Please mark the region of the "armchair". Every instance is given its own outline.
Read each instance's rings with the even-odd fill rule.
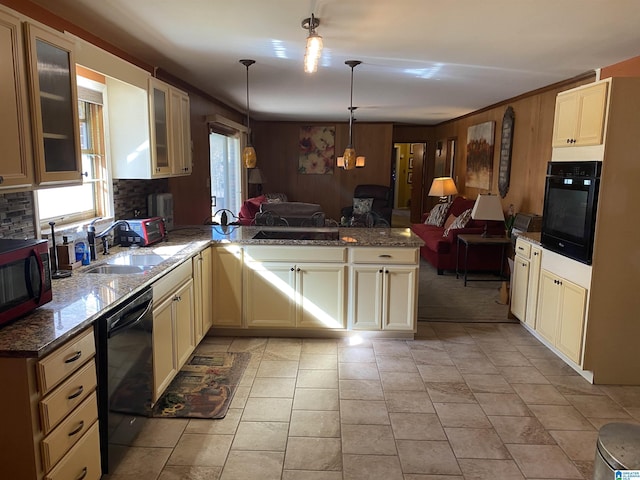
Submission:
[[[369,198],[373,199],[371,207],[371,212],[373,216],[386,222],[387,226],[391,225],[392,205],[391,190],[388,186],[380,185],[363,184],[355,187],[353,197],[359,199]],[[353,205],[341,208],[341,215],[346,219],[348,224],[354,214],[353,209]]]

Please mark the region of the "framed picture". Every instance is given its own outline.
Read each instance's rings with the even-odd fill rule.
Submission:
[[[408,161],[408,168],[411,169],[413,168],[413,157],[410,157]]]
[[[412,180],[413,172],[408,172],[407,177],[407,183],[410,184],[412,183]]]
[[[468,128],[467,145],[467,151],[466,186],[490,191],[493,169],[494,138],[495,124],[494,120],[473,126]]]
[[[334,170],[335,144],[335,126],[304,126],[300,127],[299,140],[299,149],[298,174],[333,174]]]

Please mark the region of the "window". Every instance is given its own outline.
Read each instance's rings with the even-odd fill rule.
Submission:
[[[222,209],[227,209],[238,215],[242,202],[242,171],[240,159],[240,141],[237,135],[233,136],[212,132],[209,137],[210,149],[212,216],[214,220],[219,221],[215,213]]]
[[[66,224],[97,217],[107,217],[112,214],[111,199],[111,189],[108,181],[109,177],[106,166],[104,109],[102,100],[105,85],[82,77],[78,77],[78,103],[83,175],[83,185],[41,189],[36,191],[38,207],[38,214],[41,225],[53,220],[57,223]]]

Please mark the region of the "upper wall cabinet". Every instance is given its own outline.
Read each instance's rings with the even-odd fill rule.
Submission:
[[[190,105],[188,94],[150,76],[147,90],[107,77],[107,87],[109,102],[109,119],[113,178],[132,179],[149,179],[191,174]]]
[[[82,182],[76,83],[76,73],[73,43],[60,35],[26,23],[26,33],[28,44],[27,52],[32,119],[31,117],[37,183],[41,185],[51,185],[77,183]]]
[[[556,101],[552,147],[566,147],[599,145],[603,143],[603,136],[607,101],[608,83],[602,82],[577,88],[570,91],[558,94]]]
[[[0,145],[2,145],[2,161],[0,165],[0,192],[7,189],[30,188],[33,182],[31,139],[29,128],[25,71],[23,62],[24,54],[20,20],[13,16],[0,11],[0,73],[0,102],[3,107],[3,113],[0,117]]]

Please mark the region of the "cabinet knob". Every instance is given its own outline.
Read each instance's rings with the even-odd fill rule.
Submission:
[[[295,271],[294,267],[292,267],[291,266],[290,271],[294,272],[292,271]]]
[[[538,252],[534,252],[533,255],[536,256],[538,255]]]
[[[181,301],[181,296],[176,295],[176,296],[173,297],[173,301],[177,301],[177,302]]]
[[[381,269],[380,268],[379,273],[383,273],[383,269]]]

